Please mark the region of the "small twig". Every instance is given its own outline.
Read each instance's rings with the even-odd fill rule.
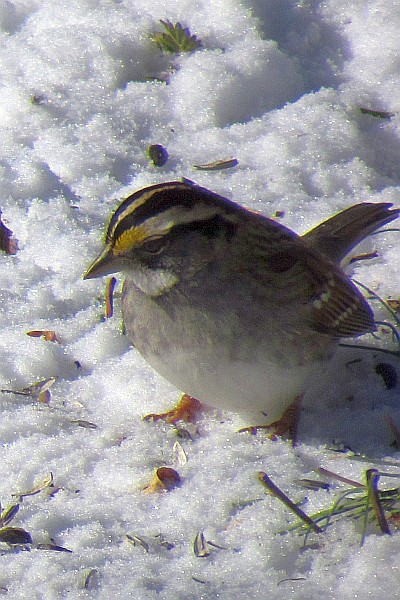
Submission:
[[[378,253],[375,251],[371,252],[358,255],[353,256],[350,260],[350,264],[352,264],[359,261],[368,260],[378,257]]]
[[[114,277],[112,277],[107,280],[105,299],[106,300],[105,313],[105,318],[111,318],[113,315],[113,295],[115,286],[118,280]]]
[[[366,472],[366,479],[368,494],[368,499],[376,517],[379,526],[382,532],[387,535],[391,535],[389,527],[382,505],[379,495],[378,484],[380,477],[380,472],[376,469],[368,469]]]
[[[354,487],[363,488],[365,487],[364,484],[357,482],[339,475],[324,468],[320,467],[315,471],[320,474],[337,480],[341,482],[345,483]]]
[[[269,491],[273,495],[277,498],[283,503],[299,518],[311,528],[314,532],[318,533],[322,533],[323,530],[303,511],[285,494],[276,486],[265,472],[260,471],[258,474],[258,479]]]

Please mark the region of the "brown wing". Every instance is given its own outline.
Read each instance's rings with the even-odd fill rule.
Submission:
[[[264,298],[266,311],[270,305],[273,314],[279,314],[293,327],[298,327],[305,322],[310,329],[334,337],[352,337],[375,330],[373,313],[362,294],[338,266],[321,253],[309,246],[304,240],[285,228],[276,228],[274,223],[269,222],[269,228],[265,225],[252,228],[250,233],[249,227],[245,228],[247,251],[242,268],[248,272],[249,282],[257,281],[255,292]]]
[[[343,272],[328,263],[320,274],[321,262],[313,256],[308,255],[301,259],[307,265],[309,277],[313,280],[315,293],[311,299],[311,310],[309,318],[309,326],[315,330],[336,337],[352,337],[375,330],[373,313],[363,295]]]

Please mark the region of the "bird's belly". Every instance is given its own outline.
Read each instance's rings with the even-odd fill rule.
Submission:
[[[152,301],[140,294],[136,294],[134,301],[131,293],[123,297],[123,312],[128,334],[136,348],[156,371],[181,391],[193,396],[205,404],[247,415],[252,418],[266,416],[267,420],[273,421],[281,417],[284,410],[298,395],[304,392],[309,377],[323,368],[323,364],[330,353],[332,341],[321,342],[322,335],[315,338],[315,344],[308,339],[305,344],[300,336],[280,330],[271,333],[271,328],[276,327],[273,320],[250,323],[237,322],[230,314],[224,321],[222,309],[217,315],[185,307],[184,311],[176,309],[170,313],[159,303]]]
[[[256,418],[263,418],[272,421],[280,418],[286,407],[304,390],[313,370],[323,367],[321,363],[317,364],[284,368],[264,360],[256,364],[252,364],[240,361],[227,362],[219,356],[215,355],[213,360],[209,357],[193,361],[187,355],[181,356],[169,354],[168,361],[160,360],[160,356],[149,356],[145,357],[154,369],[179,389],[193,396],[205,404],[243,414]]]

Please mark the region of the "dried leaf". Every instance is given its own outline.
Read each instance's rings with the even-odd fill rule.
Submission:
[[[284,583],[289,582],[304,581],[308,580],[304,577],[297,577],[295,578],[286,578],[281,580],[277,582],[277,587],[283,584]]]
[[[156,470],[150,483],[145,489],[145,493],[148,494],[170,491],[181,484],[181,479],[179,473],[173,469],[169,467],[161,467]]]
[[[28,387],[21,390],[22,394],[33,396],[31,397],[39,398],[43,393],[47,391],[53,386],[57,379],[56,377],[53,377],[40,381],[33,385]],[[19,392],[14,392],[17,393]]]
[[[308,489],[314,490],[323,489],[326,491],[330,491],[330,485],[326,482],[308,479],[304,478],[306,479],[301,479],[297,481],[298,484]]]
[[[366,114],[377,118],[386,119],[390,119],[395,116],[395,113],[391,112],[383,111],[379,110],[375,110],[363,107],[359,107],[361,108],[359,109],[362,114]]]
[[[93,586],[95,578],[99,573],[97,569],[91,569],[86,572],[84,576],[83,587],[85,589],[89,589]]]
[[[11,522],[18,512],[20,507],[20,504],[13,504],[2,512],[0,516],[0,527],[2,527],[6,526]]]
[[[203,580],[199,578],[192,576],[192,578],[191,578],[194,582],[199,583],[204,585],[208,583],[206,580]]]
[[[211,551],[202,531],[200,531],[196,534],[193,545],[193,550],[196,557],[201,557],[201,558],[209,556]]]
[[[44,390],[46,391],[41,392],[38,397],[38,402],[45,404],[49,404],[51,399],[51,394],[49,390]]]
[[[146,553],[149,552],[149,546],[145,540],[144,540],[138,536],[134,535],[126,534],[126,538],[130,544],[131,543],[134,547],[138,546],[142,547],[145,551]]]
[[[3,389],[0,390],[3,393],[9,393],[17,395],[26,396],[30,396],[34,398],[38,398],[42,402],[46,400],[47,396],[42,396],[44,392],[48,391],[55,382],[57,378],[53,377],[39,382],[21,390],[17,390]]]
[[[25,492],[12,495],[21,498],[28,496],[36,495],[42,491],[47,488],[52,488],[54,485],[54,481],[53,474],[50,472],[46,477],[37,484],[31,489]]]
[[[0,249],[7,254],[12,255],[16,254],[18,250],[18,244],[16,239],[12,237],[13,232],[3,224],[1,217],[2,212],[0,210]]]
[[[48,98],[43,94],[34,94],[30,96],[30,102],[34,105],[39,105],[45,104],[48,102]]]
[[[59,340],[58,339],[57,336],[55,332],[51,330],[35,330],[27,332],[27,335],[31,337],[42,337],[47,341],[55,342]]]
[[[46,543],[48,544],[42,543],[44,544],[38,544],[34,547],[37,549],[47,551],[54,551],[59,552],[72,553],[72,550],[70,550],[64,547],[50,543]]]
[[[77,420],[71,420],[71,423],[76,424],[80,427],[88,429],[98,429],[98,426],[95,424],[91,422],[84,420],[79,419]]]
[[[225,159],[205,164],[197,165],[193,165],[195,169],[202,170],[206,170],[213,171],[236,167],[240,162],[234,158],[230,159]]]
[[[173,461],[174,465],[179,466],[184,466],[187,462],[187,457],[186,453],[181,444],[177,441],[176,441],[173,446]]]
[[[161,533],[155,535],[155,538],[159,538],[159,543],[162,547],[168,549],[166,550],[170,550],[174,548],[175,546],[176,545],[172,543],[165,539],[165,538]]]
[[[0,542],[2,542],[14,545],[17,544],[32,544],[32,539],[29,533],[22,528],[12,527],[5,527],[0,529]]]

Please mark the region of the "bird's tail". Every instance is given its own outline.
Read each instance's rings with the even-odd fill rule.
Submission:
[[[390,210],[392,203],[361,203],[351,207],[328,219],[302,236],[309,245],[328,256],[334,262],[339,264],[346,255],[359,243],[371,233],[383,226],[389,223],[398,217],[400,213],[400,209],[394,209]]]

